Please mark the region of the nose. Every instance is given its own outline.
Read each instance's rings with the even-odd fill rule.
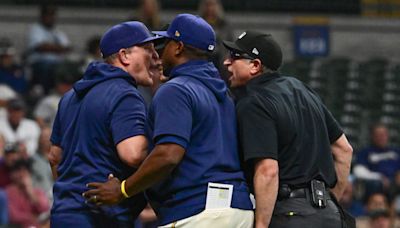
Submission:
[[[159,59],[159,55],[157,51],[156,51],[153,43],[152,42],[150,49],[149,48],[149,53],[150,53],[153,60],[155,60]]]

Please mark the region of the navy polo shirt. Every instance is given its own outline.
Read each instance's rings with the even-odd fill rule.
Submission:
[[[133,215],[138,215],[145,203],[142,193],[125,201],[118,205],[97,207],[85,202],[85,198],[81,194],[89,189],[85,185],[90,182],[105,182],[110,172],[120,179],[125,179],[132,174],[135,170],[121,161],[116,150],[116,145],[123,140],[133,136],[145,134],[146,111],[144,101],[136,88],[134,79],[121,69],[104,63],[96,62],[90,65],[85,73],[84,78],[76,83],[73,89],[66,93],[61,100],[55,121],[51,138],[52,143],[62,148],[62,159],[57,170],[59,176],[54,185],[54,203],[52,209],[52,214],[65,213],[95,212],[119,219],[124,220]]]
[[[205,209],[206,195],[208,182],[223,183],[234,185],[231,207],[248,210],[252,209],[248,188],[241,170],[238,151],[235,109],[233,101],[227,94],[227,89],[225,84],[220,78],[217,70],[212,63],[204,61],[190,61],[174,68],[171,72],[171,80],[160,87],[155,96],[149,112],[149,119],[153,132],[153,139],[156,145],[164,143],[174,143],[182,146],[186,151],[182,160],[169,177],[159,183],[146,192],[157,214],[161,226],[199,213]]]

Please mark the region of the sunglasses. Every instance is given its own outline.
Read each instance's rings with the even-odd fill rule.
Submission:
[[[244,59],[254,60],[255,58],[245,53],[241,53],[237,52],[231,50],[229,53],[229,57],[233,60]]]

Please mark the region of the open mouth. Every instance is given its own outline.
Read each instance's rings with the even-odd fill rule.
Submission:
[[[234,76],[232,72],[228,71],[228,75],[227,76],[229,81],[233,80]]]

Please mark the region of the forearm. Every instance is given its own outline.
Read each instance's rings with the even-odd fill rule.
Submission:
[[[125,187],[127,192],[128,196],[134,195],[146,189],[151,186],[155,183],[169,176],[172,171],[175,167],[174,165],[164,163],[163,158],[156,155],[155,156],[151,156],[147,159],[144,162],[133,176],[129,177],[126,181]]]
[[[256,165],[254,177],[254,185],[256,204],[255,220],[256,228],[261,228],[268,227],[270,222],[275,204],[277,197],[279,183],[278,168],[277,162],[269,159],[264,159],[268,161],[262,164]]]
[[[334,188],[331,190],[338,200],[340,199],[345,189],[346,185],[348,181],[348,177],[350,172],[350,165],[348,165],[345,163],[335,162],[335,167],[337,178],[337,182]]]
[[[334,164],[337,178],[337,182],[334,188],[331,190],[332,192],[339,201],[341,198],[345,188],[348,181],[348,177],[350,173],[352,154],[353,151],[351,147],[344,135],[337,141],[340,141],[331,146],[332,151],[334,159]]]
[[[49,162],[51,169],[53,178],[55,181],[58,177],[58,171],[57,173],[58,166],[61,160],[62,154],[62,150],[60,147],[52,145],[49,153],[47,157],[48,157]]]
[[[58,165],[49,165],[51,166],[51,170],[54,182],[58,177],[58,175],[57,171]]]
[[[164,179],[171,174],[174,169],[182,158],[183,154],[177,158],[171,157],[171,153],[170,153],[164,149],[168,146],[162,145],[157,145],[153,151],[142,164],[136,172],[126,180],[125,187],[126,192],[130,196],[134,195],[146,189],[156,183]],[[179,154],[178,150],[176,153]]]
[[[271,219],[276,200],[277,196],[278,188],[278,178],[273,178],[273,179],[262,177],[258,177],[260,178],[255,179],[255,183],[256,205],[256,211],[255,216],[256,228],[268,227]]]

